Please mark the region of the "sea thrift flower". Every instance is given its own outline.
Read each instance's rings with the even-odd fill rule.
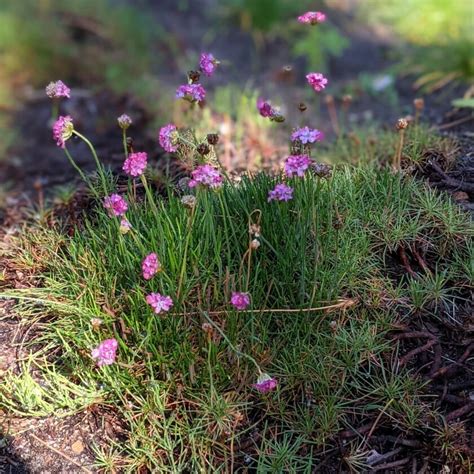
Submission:
[[[124,234],[128,233],[131,229],[132,227],[130,223],[127,218],[123,217],[120,222],[120,231],[123,235]]]
[[[189,101],[194,102],[201,102],[205,99],[206,95],[206,91],[201,84],[184,84],[177,88],[176,94],[176,98],[182,98]]]
[[[294,131],[291,136],[291,140],[294,141],[299,140],[303,144],[313,143],[321,140],[325,137],[322,132],[316,129],[311,129],[307,127],[300,128]]]
[[[181,203],[186,207],[190,209],[192,209],[196,206],[197,200],[195,196],[191,195],[184,195],[181,199]]]
[[[285,172],[289,177],[293,177],[295,174],[299,177],[303,177],[305,172],[309,167],[311,163],[311,158],[307,155],[289,155],[285,162]]]
[[[293,197],[293,189],[285,184],[277,184],[274,189],[269,192],[267,201],[269,202],[273,200],[284,201],[288,201],[292,199]]]
[[[170,123],[160,129],[159,134],[159,143],[164,149],[170,153],[176,152],[178,148],[177,144],[179,135],[177,131],[177,127],[173,124]]]
[[[233,292],[232,295],[231,299],[231,303],[236,309],[240,310],[244,310],[249,306],[250,302],[250,297],[248,293],[238,292]]]
[[[65,97],[66,98],[70,98],[70,93],[71,91],[69,87],[64,84],[61,80],[55,82],[51,82],[46,86],[45,90],[48,97],[53,99]]]
[[[157,255],[155,253],[151,253],[146,256],[142,263],[142,267],[143,277],[147,280],[149,280],[160,270],[161,266],[158,259]]]
[[[195,187],[200,184],[214,188],[222,187],[223,179],[218,169],[210,165],[206,164],[197,167],[192,173],[192,178],[189,182],[188,186],[191,188]]]
[[[123,216],[128,209],[127,203],[120,195],[116,194],[112,194],[104,199],[104,204],[103,202],[104,207],[108,210],[108,212],[111,217],[116,216]]]
[[[134,153],[131,153],[125,161],[122,169],[129,175],[133,177],[136,177],[141,175],[145,169],[147,165],[147,154],[144,152],[138,152]]]
[[[219,63],[211,53],[202,53],[200,57],[200,59],[199,66],[201,71],[207,76],[212,76],[214,72],[216,67]]]
[[[105,365],[110,365],[114,363],[116,358],[116,352],[118,347],[118,343],[116,339],[112,338],[113,339],[107,339],[100,343],[99,346],[92,350],[91,355],[93,359],[97,359],[97,364],[100,368]]]
[[[73,120],[72,122],[72,117],[68,116],[60,116],[56,121],[53,126],[53,139],[56,140],[57,146],[62,147],[60,148],[65,148],[65,142],[72,136],[74,129]]]
[[[258,377],[257,382],[257,383],[252,385],[253,389],[254,388],[261,393],[265,393],[269,392],[273,390],[277,387],[277,380],[271,377],[268,374],[264,373]]]
[[[119,127],[123,129],[124,130],[128,129],[132,122],[131,118],[126,114],[123,114],[117,118],[117,121],[119,125]]]
[[[275,111],[269,102],[261,98],[260,97],[257,101],[257,108],[259,112],[262,117],[271,117],[274,115]]]
[[[307,81],[316,92],[319,92],[325,88],[327,83],[328,83],[328,79],[323,76],[323,74],[313,72],[306,75]]]
[[[152,293],[146,296],[146,301],[153,309],[156,314],[160,314],[162,312],[167,312],[173,305],[172,299],[168,296],[161,295],[160,293]]]
[[[298,17],[298,22],[304,24],[316,25],[317,24],[322,23],[326,20],[326,16],[324,13],[320,12],[313,12],[309,11]]]

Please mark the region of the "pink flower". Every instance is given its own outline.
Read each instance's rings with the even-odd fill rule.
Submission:
[[[124,130],[128,129],[132,122],[131,118],[126,114],[123,114],[117,118],[118,126]]]
[[[307,81],[316,92],[319,92],[325,88],[327,83],[328,83],[328,79],[323,76],[323,74],[313,72],[306,75]]]
[[[46,86],[45,90],[48,97],[54,99],[63,97],[70,98],[70,93],[71,91],[69,87],[64,84],[61,80],[55,82],[51,82]]]
[[[143,276],[146,280],[150,280],[161,268],[157,255],[155,253],[151,253],[146,256],[142,263],[142,268]]]
[[[278,385],[277,380],[271,377],[268,374],[264,373],[258,377],[257,382],[257,383],[252,385],[253,389],[254,388],[261,393],[266,393],[271,391],[275,389]]]
[[[110,365],[114,363],[116,358],[116,352],[118,347],[118,343],[116,339],[112,338],[111,339],[107,339],[100,343],[96,348],[92,350],[91,355],[93,359],[97,359],[97,364],[100,368],[105,365]]]
[[[133,177],[140,176],[143,172],[147,165],[147,154],[144,152],[137,152],[135,153],[131,153],[125,161],[122,169],[129,175]]]
[[[322,23],[326,20],[326,16],[324,13],[320,12],[313,12],[309,11],[298,17],[298,22],[305,24],[315,25],[321,23]]]
[[[286,158],[285,164],[285,171],[288,176],[292,178],[295,174],[299,177],[303,177],[305,172],[309,167],[311,163],[311,158],[307,155],[291,155]]]
[[[233,292],[232,295],[231,299],[231,303],[236,309],[240,310],[244,310],[249,306],[250,302],[250,296],[248,293],[238,292]]]
[[[285,184],[277,184],[274,189],[269,192],[267,201],[269,202],[273,200],[284,201],[288,201],[292,199],[293,197],[293,189]]]
[[[65,142],[72,136],[74,129],[73,120],[72,122],[72,117],[68,116],[60,116],[56,121],[53,126],[53,139],[56,140],[57,146],[62,147],[60,148],[65,148]]]
[[[192,173],[192,178],[187,185],[191,188],[195,187],[200,184],[206,186],[213,188],[217,188],[223,185],[223,179],[220,173],[217,169],[210,165],[206,164],[197,167]]]
[[[160,314],[162,312],[167,312],[173,305],[172,299],[168,296],[161,295],[160,293],[152,293],[146,296],[146,301],[153,309],[156,314]]]
[[[113,217],[114,216],[123,216],[128,209],[127,203],[120,195],[116,194],[112,194],[104,199],[104,204],[103,202],[104,207],[108,210],[109,216]]]
[[[176,152],[178,148],[177,143],[179,135],[178,134],[176,125],[170,123],[160,129],[159,134],[159,143],[164,149],[170,153]]]
[[[200,57],[200,59],[199,66],[201,71],[207,76],[212,76],[214,72],[216,67],[219,63],[211,53],[202,53]]]
[[[178,87],[176,94],[176,98],[182,98],[189,101],[194,102],[194,101],[198,102],[202,102],[206,96],[206,92],[204,88],[201,84],[186,84]]]
[[[313,143],[319,141],[320,141],[324,138],[324,134],[320,131],[316,129],[311,129],[307,127],[300,128],[294,131],[291,136],[291,140],[294,141],[299,140],[303,144]]]

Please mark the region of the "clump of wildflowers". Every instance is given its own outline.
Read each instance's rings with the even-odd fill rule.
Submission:
[[[156,314],[160,314],[162,312],[168,312],[173,305],[172,299],[168,296],[161,295],[160,293],[150,293],[146,298],[146,302],[151,306]]]
[[[60,148],[65,148],[65,142],[73,135],[74,127],[72,117],[68,116],[60,116],[55,122],[53,126],[53,139],[56,140],[57,146],[62,147]]]
[[[278,385],[277,380],[265,373],[262,373],[258,378],[256,383],[251,386],[261,393],[266,393],[271,391],[275,389]]]
[[[316,92],[319,92],[323,90],[326,86],[328,82],[328,79],[324,77],[324,75],[320,73],[310,72],[312,73],[307,74],[306,77],[309,84]]]
[[[145,169],[147,165],[147,153],[143,152],[138,152],[134,153],[131,153],[125,161],[122,169],[124,172],[133,177],[137,177],[141,175]]]
[[[143,276],[146,280],[150,280],[161,268],[158,258],[156,253],[151,253],[146,256],[142,263],[142,268]]]
[[[117,118],[117,120],[119,127],[123,130],[127,130],[130,126],[132,123],[132,121],[130,117],[126,114],[123,114]]]
[[[201,102],[205,100],[206,95],[206,91],[201,84],[186,84],[178,87],[176,94],[176,98],[182,98],[191,102]]]
[[[316,25],[317,24],[322,23],[326,20],[326,16],[324,13],[320,12],[315,12],[309,11],[298,17],[298,22],[304,24]]]
[[[160,129],[159,134],[159,143],[164,149],[170,153],[176,152],[178,148],[177,143],[178,145],[178,140],[179,136],[176,125],[170,123]]]
[[[111,195],[106,197],[103,204],[105,209],[107,209],[109,214],[111,217],[118,216],[123,216],[127,212],[128,208],[128,204],[120,195],[116,194]]]
[[[70,93],[71,91],[69,87],[60,80],[55,82],[51,82],[46,86],[45,91],[47,96],[52,99],[63,98],[70,98]]]
[[[286,158],[285,164],[285,172],[289,177],[293,177],[295,174],[299,177],[303,177],[306,171],[309,167],[311,163],[311,158],[307,155],[291,155]]]
[[[323,140],[324,134],[320,131],[316,129],[311,129],[307,126],[305,127],[299,128],[294,131],[291,136],[291,140],[294,141],[299,140],[303,144],[310,144],[319,141]]]
[[[200,69],[205,75],[209,77],[212,76],[219,62],[211,53],[202,53],[200,57],[200,60],[199,65]]]
[[[91,355],[93,359],[97,359],[97,364],[100,368],[105,365],[111,365],[115,362],[116,356],[116,352],[118,347],[118,343],[116,339],[112,338],[111,339],[107,339],[101,342],[96,348],[92,350]]]
[[[277,184],[274,189],[269,192],[267,201],[269,202],[273,200],[284,201],[288,201],[292,199],[293,197],[293,188],[287,185],[282,183],[283,184]]]
[[[221,186],[223,182],[223,178],[220,173],[219,170],[212,166],[207,164],[197,167],[192,173],[192,178],[187,185],[191,188],[198,186],[199,184],[213,188],[217,188]]]
[[[231,298],[231,303],[236,309],[240,310],[244,310],[249,306],[250,302],[250,296],[248,293],[240,292],[233,292]]]

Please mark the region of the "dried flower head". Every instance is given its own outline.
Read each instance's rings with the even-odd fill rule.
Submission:
[[[291,155],[286,158],[285,164],[285,173],[290,177],[296,176],[303,177],[306,171],[309,167],[312,161],[308,155]]]
[[[271,377],[267,374],[266,373],[262,373],[258,378],[256,383],[251,386],[261,393],[266,393],[271,391],[275,389],[278,385],[277,380]]]
[[[261,234],[261,229],[260,225],[253,223],[249,225],[249,233],[254,236],[258,238]]]
[[[202,72],[207,76],[212,76],[219,62],[211,53],[202,53],[200,57],[199,67],[200,67],[201,72]]]
[[[298,17],[298,22],[303,24],[307,24],[314,25],[322,23],[326,20],[326,16],[324,13],[320,12],[315,12],[309,11]]]
[[[396,124],[396,129],[399,130],[403,130],[407,128],[408,126],[408,121],[404,118],[399,118]]]
[[[319,92],[323,90],[326,86],[328,82],[328,79],[324,77],[324,75],[320,73],[310,72],[312,73],[307,74],[306,77],[309,84],[316,92]]]
[[[294,131],[291,136],[291,141],[299,140],[303,144],[314,143],[320,141],[324,139],[324,133],[316,129],[311,129],[307,126],[305,127],[299,128]]]
[[[191,195],[186,195],[181,198],[181,203],[186,207],[190,209],[192,209],[196,206],[197,200],[195,196]]]
[[[207,142],[210,144],[208,145],[216,146],[219,141],[219,134],[215,133],[209,133],[211,134],[207,134]]]
[[[116,194],[111,195],[106,197],[103,204],[104,208],[108,210],[109,216],[113,217],[116,216],[123,216],[128,209],[127,203],[120,195]]]
[[[99,318],[91,318],[90,323],[93,329],[97,330],[103,323],[103,320]]]
[[[177,187],[180,191],[189,191],[189,184],[191,180],[192,179],[188,177],[184,177],[178,180]]]
[[[53,139],[56,140],[57,146],[62,147],[60,148],[65,148],[65,142],[73,135],[74,127],[72,117],[68,116],[60,116],[56,121],[53,126]]]
[[[171,153],[176,152],[178,148],[178,144],[179,134],[175,125],[170,123],[160,129],[159,134],[159,143],[167,152]]]
[[[118,347],[118,343],[116,339],[112,338],[111,339],[107,339],[101,342],[96,348],[92,350],[91,355],[93,359],[97,359],[97,364],[100,368],[105,365],[110,365],[114,363],[116,359],[116,352]]]
[[[169,311],[173,304],[171,297],[163,295],[159,293],[149,293],[146,298],[146,302],[152,307],[154,312],[158,314]]]
[[[204,88],[201,84],[186,84],[178,87],[176,94],[176,98],[182,98],[191,102],[203,102],[206,96],[206,92]]]
[[[50,98],[54,99],[59,98],[70,98],[70,93],[71,91],[69,87],[64,84],[61,80],[55,82],[51,82],[47,85],[45,89],[46,95]]]
[[[250,304],[250,296],[248,293],[240,292],[233,292],[231,298],[231,304],[238,310],[245,310]]]
[[[126,234],[130,231],[132,227],[130,223],[127,218],[123,217],[120,222],[120,229],[119,229],[121,234]]]
[[[261,245],[259,240],[257,239],[253,239],[250,244],[251,249],[253,250],[257,250],[260,246]]]
[[[144,171],[147,165],[147,153],[143,152],[137,152],[129,155],[125,161],[122,170],[130,176],[135,177],[140,176]]]
[[[311,165],[311,171],[317,176],[321,178],[325,178],[330,177],[332,173],[332,166],[324,163],[320,163],[314,162]]]
[[[199,154],[203,156],[209,154],[210,150],[208,144],[204,143],[200,143],[197,147],[196,149]]]
[[[150,280],[155,274],[161,270],[161,265],[159,261],[156,253],[149,253],[144,259],[142,263],[142,270],[143,276],[145,280]]]
[[[197,167],[192,173],[192,178],[189,183],[190,189],[199,185],[207,186],[211,188],[217,188],[223,185],[223,179],[218,169],[210,165],[206,164]]]
[[[269,202],[273,200],[284,201],[290,201],[293,197],[293,188],[285,184],[281,183],[276,185],[274,189],[269,192],[267,201]]]
[[[117,118],[117,120],[118,124],[121,129],[126,130],[129,128],[132,123],[131,117],[126,114],[123,114]]]

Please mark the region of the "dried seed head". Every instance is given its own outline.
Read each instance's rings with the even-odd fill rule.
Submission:
[[[317,176],[321,178],[326,178],[331,176],[332,172],[332,166],[324,163],[320,163],[314,162],[311,166],[311,171]]]
[[[332,320],[329,325],[331,330],[331,331],[335,332],[337,329],[337,322],[334,320]]]
[[[102,319],[98,318],[92,318],[90,322],[93,329],[97,329],[102,325],[103,321]]]
[[[205,155],[209,154],[210,150],[209,146],[205,143],[202,143],[198,145],[196,149],[199,154],[205,156]]]
[[[207,142],[211,145],[216,146],[219,141],[219,135],[216,133],[211,133],[207,135]]]
[[[424,109],[425,103],[423,98],[415,98],[413,102],[414,104],[415,109],[418,111],[420,111]]]
[[[190,84],[198,83],[200,79],[200,72],[198,71],[192,70],[188,72],[188,80]]]
[[[201,327],[204,332],[208,335],[211,336],[213,335],[213,328],[211,324],[206,322],[204,323],[203,323]]]
[[[181,198],[181,203],[186,207],[190,209],[193,209],[196,205],[196,201],[197,203],[196,197],[192,195],[186,195]]]
[[[252,240],[250,245],[251,249],[256,250],[260,247],[261,244],[260,244],[259,240],[255,239]]]
[[[307,106],[304,102],[300,102],[298,106],[299,111],[302,112],[306,111],[307,110]]]
[[[408,121],[405,119],[407,118],[399,118],[396,124],[396,129],[399,130],[403,130],[407,128],[408,126]]]
[[[249,232],[252,236],[256,237],[260,237],[261,233],[261,229],[260,225],[252,223],[249,228]]]

